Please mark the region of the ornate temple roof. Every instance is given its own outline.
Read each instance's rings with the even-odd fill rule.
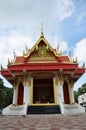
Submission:
[[[63,75],[67,75],[73,78],[75,82],[85,71],[84,65],[83,67],[79,67],[77,61],[78,60],[71,60],[71,57],[68,55],[62,55],[62,52],[59,50],[53,49],[46,39],[45,38],[43,34],[43,29],[42,29],[40,38],[37,41],[31,49],[26,48],[26,53],[22,53],[24,54],[21,56],[16,56],[15,54],[13,61],[8,60],[8,64],[7,69],[3,69],[5,68],[1,67],[1,73],[8,81],[12,83],[14,79],[14,76],[16,79],[16,77],[24,75],[24,71],[30,72],[31,71],[57,71],[58,74],[61,70]]]
[[[51,61],[56,62],[69,62],[70,64],[71,60],[69,56],[63,56],[61,52],[58,53],[55,48],[54,50],[46,40],[44,37],[40,37],[33,47],[32,48],[27,50],[27,52],[22,55],[24,56],[18,56],[15,58],[15,62],[13,63],[9,63],[12,64],[22,63],[25,62],[30,63],[35,61],[34,65],[36,62],[42,62],[45,61],[43,62],[47,61],[50,62],[48,61],[53,62]]]

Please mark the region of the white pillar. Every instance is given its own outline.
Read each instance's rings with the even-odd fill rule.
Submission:
[[[57,104],[60,104],[60,102],[64,102],[63,89],[63,87],[61,81],[58,81],[57,90]]]
[[[24,88],[23,103],[31,105],[30,104],[30,87],[28,82],[30,81],[27,80],[25,85]]]
[[[27,93],[26,86],[25,84],[24,88],[23,99],[23,103],[27,104],[26,103],[26,93],[27,95],[26,91]]]
[[[60,87],[61,95],[61,102],[64,102],[64,98],[63,91],[63,85],[64,84],[60,83]]]
[[[61,103],[60,102],[60,96],[61,98],[60,89],[60,84],[58,80],[58,83],[56,87],[57,89],[56,88],[57,92],[57,104]]]
[[[74,98],[73,87],[71,87],[70,91],[71,89],[71,103],[75,103]]]
[[[17,105],[18,97],[18,85],[17,85],[13,87],[13,104],[16,105]]]
[[[16,88],[13,88],[13,104],[16,104]]]
[[[27,104],[31,105],[30,104],[30,86],[27,86]]]

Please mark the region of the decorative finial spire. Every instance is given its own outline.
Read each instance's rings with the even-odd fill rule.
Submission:
[[[78,62],[78,58],[76,56],[75,62],[77,63]]]
[[[57,49],[57,53],[59,53],[60,52],[59,47],[59,41],[58,43],[56,51]]]
[[[43,23],[41,23],[41,37],[43,37],[44,36],[43,31]]]
[[[13,50],[14,58],[13,62],[15,62],[16,58],[16,55],[15,50]]]
[[[70,57],[71,55],[71,51],[69,49],[68,54]]]
[[[85,62],[83,62],[82,68],[85,68]]]
[[[16,56],[15,50],[14,49],[13,51],[14,59]]]
[[[25,43],[26,55],[28,53],[28,49],[26,41]]]
[[[8,57],[8,66],[10,63],[10,61]]]
[[[0,72],[2,69],[2,64],[0,64]]]

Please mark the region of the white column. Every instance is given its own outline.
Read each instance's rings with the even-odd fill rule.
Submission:
[[[23,103],[27,104],[30,104],[30,87],[28,82],[30,81],[27,80],[25,85],[24,88]]]
[[[60,89],[61,93],[60,91],[61,95],[61,102],[64,102],[64,98],[63,91],[63,86],[61,82],[60,85]]]
[[[13,104],[16,105],[17,105],[18,97],[18,86],[17,85],[13,87]]]
[[[16,88],[13,88],[13,104],[16,104]]]
[[[30,104],[30,86],[27,86],[27,104],[31,105]]]
[[[25,84],[24,89],[23,99],[23,103],[27,104],[26,103],[26,93],[27,89],[26,91],[26,86]]]
[[[73,87],[71,87],[70,91],[71,89],[71,103],[74,103],[75,102],[74,99]]]
[[[63,89],[63,87],[61,81],[58,81],[57,90],[57,104],[61,103],[59,102],[64,102]]]

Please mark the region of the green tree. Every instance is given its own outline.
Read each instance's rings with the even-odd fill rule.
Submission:
[[[82,86],[84,92],[86,92],[86,84],[85,82]]]
[[[75,89],[74,94],[75,103],[76,101],[78,104],[78,93]]]
[[[79,88],[78,88],[77,92],[75,89],[74,94],[75,103],[76,101],[78,104],[78,96],[83,95],[81,94],[86,93],[86,83],[85,83]]]
[[[3,80],[0,78],[0,107],[1,109],[7,106],[7,105],[11,104],[12,100],[13,92],[12,88],[8,88],[4,86]]]
[[[0,77],[0,87],[1,89],[4,85],[3,81]]]

